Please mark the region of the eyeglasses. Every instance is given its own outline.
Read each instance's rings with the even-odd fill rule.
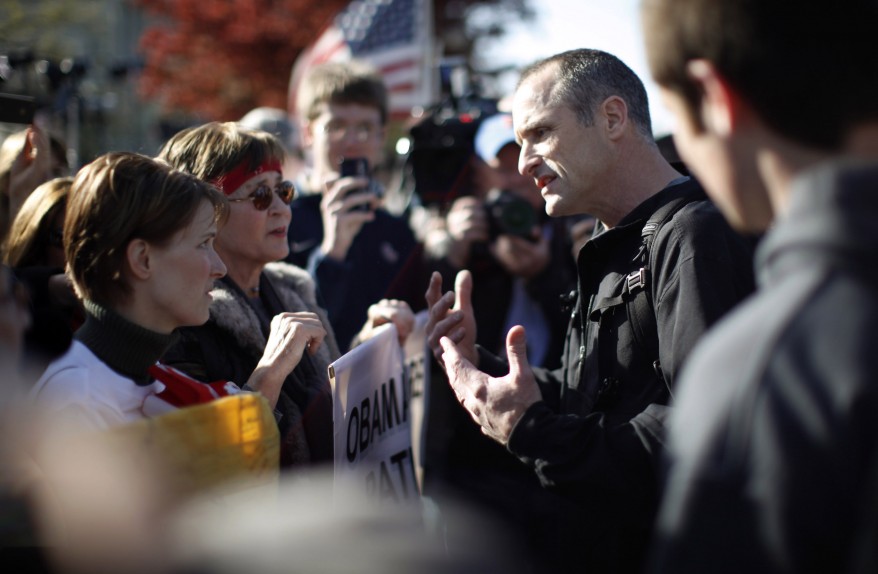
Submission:
[[[227,200],[230,202],[235,202],[252,201],[255,209],[261,211],[267,210],[273,201],[272,190],[269,186],[264,184],[257,187],[254,192],[246,197]],[[290,181],[282,181],[273,191],[278,195],[285,204],[289,204],[292,200],[295,194],[295,189],[294,184]]]
[[[355,140],[359,142],[364,142],[376,137],[382,128],[374,123],[360,123],[355,125],[351,125],[340,122],[330,121],[323,126],[322,130],[334,144],[348,138],[349,134],[353,134]]]

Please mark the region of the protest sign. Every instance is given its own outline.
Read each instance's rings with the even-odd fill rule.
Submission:
[[[413,330],[406,339],[403,349],[405,367],[409,384],[409,407],[411,426],[413,461],[418,485],[422,492],[423,482],[423,470],[426,428],[429,403],[429,384],[428,353],[426,341],[426,325],[429,313],[425,310],[415,314],[415,324]]]
[[[382,327],[376,335],[344,355],[328,366],[333,392],[334,448],[334,471],[337,483],[349,484],[352,475],[361,479],[366,493],[381,500],[403,501],[417,499],[418,493],[413,469],[411,428],[409,403],[410,387],[396,330],[392,323]]]

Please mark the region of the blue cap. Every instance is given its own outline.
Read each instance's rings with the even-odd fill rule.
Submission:
[[[475,150],[481,159],[485,161],[489,161],[495,159],[500,150],[506,145],[510,143],[515,143],[515,137],[512,122],[512,118],[511,114],[505,113],[498,113],[484,119],[481,123],[477,131],[474,142]]]

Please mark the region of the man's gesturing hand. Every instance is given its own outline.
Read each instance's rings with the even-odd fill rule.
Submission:
[[[427,342],[436,359],[441,363],[442,348],[439,343],[440,338],[447,337],[459,346],[458,351],[474,365],[478,366],[478,357],[475,344],[476,338],[476,324],[471,301],[473,283],[470,271],[464,270],[457,273],[454,291],[441,294],[441,275],[437,272],[433,272],[428,289],[425,296],[429,312],[426,326]]]
[[[526,337],[524,327],[514,326],[507,334],[507,353],[510,371],[505,377],[493,378],[475,368],[460,352],[456,344],[446,337],[439,339],[443,351],[442,357],[449,381],[458,399],[486,435],[504,445],[508,442],[512,430],[528,408],[543,399],[526,357]]]

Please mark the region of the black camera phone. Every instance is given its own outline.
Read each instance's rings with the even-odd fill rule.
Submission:
[[[0,122],[20,124],[32,124],[36,108],[34,98],[28,96],[0,93]]]
[[[359,158],[343,158],[340,163],[339,172],[341,177],[353,176],[356,177],[369,177],[369,167],[367,158],[357,157]],[[370,187],[364,187],[351,190],[345,195],[365,193],[370,193]],[[354,207],[350,211],[370,211],[370,206],[367,204],[362,204]]]

